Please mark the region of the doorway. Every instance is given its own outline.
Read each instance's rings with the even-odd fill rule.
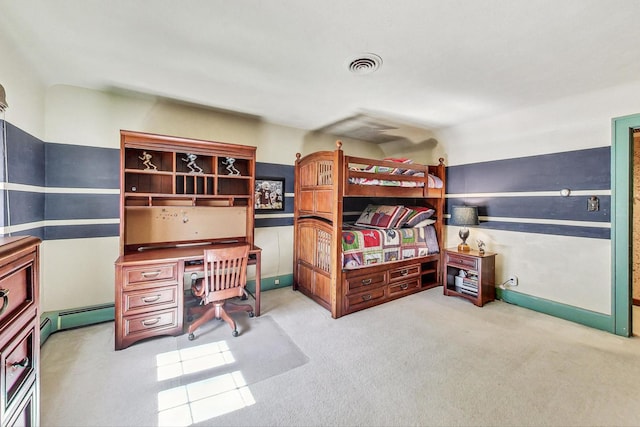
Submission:
[[[640,114],[637,114],[613,119],[613,134],[611,158],[611,173],[612,177],[611,188],[611,215],[612,227],[611,234],[612,256],[612,285],[611,331],[615,334],[628,337],[633,334],[632,312],[636,306],[632,305],[633,297],[632,293],[633,275],[633,252],[632,244],[635,239],[633,234],[634,174],[634,138],[635,130],[640,128]],[[636,229],[640,238],[640,223]],[[636,317],[636,323],[640,317],[639,313]],[[640,333],[640,326],[635,331]]]
[[[632,322],[632,334],[640,337],[640,128],[635,128],[632,133],[633,137],[632,176],[633,176],[632,183],[632,228],[631,232],[632,246],[632,271],[631,296],[632,308],[631,312]]]

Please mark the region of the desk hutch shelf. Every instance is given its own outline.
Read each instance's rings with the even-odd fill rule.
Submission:
[[[120,256],[116,262],[116,349],[122,349],[139,340],[159,335],[180,335],[183,330],[183,300],[185,265],[186,260],[183,252],[169,251],[165,248],[233,242],[247,243],[254,246],[254,209],[255,163],[256,147],[127,131],[121,131]],[[189,258],[198,258],[190,250]]]

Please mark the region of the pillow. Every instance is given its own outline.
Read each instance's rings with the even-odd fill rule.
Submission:
[[[400,211],[394,224],[392,224],[391,228],[399,228],[403,226],[413,211],[412,209],[406,207],[402,207],[401,211]]]
[[[416,227],[418,223],[422,222],[423,220],[431,218],[435,212],[435,210],[431,208],[423,207],[409,207],[412,211],[408,216],[403,226],[406,227]]]
[[[429,225],[433,225],[436,221],[435,219],[429,218],[430,219],[426,219],[414,225],[414,228],[418,228],[425,227]]]
[[[370,165],[363,170],[370,172],[379,173],[401,174],[406,170],[404,169],[397,168],[393,168],[386,166],[374,166]],[[384,158],[383,161],[390,161],[398,163],[404,163],[409,164],[414,162],[410,159],[406,158]]]
[[[372,205],[368,205],[355,223],[355,225],[377,228],[391,228],[396,224],[398,215],[402,212],[403,206]]]

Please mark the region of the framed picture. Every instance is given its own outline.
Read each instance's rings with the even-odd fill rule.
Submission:
[[[285,203],[285,179],[277,177],[259,177],[255,179],[255,208],[256,212],[283,211]]]

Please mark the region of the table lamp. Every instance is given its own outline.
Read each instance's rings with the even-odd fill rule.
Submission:
[[[458,251],[465,252],[470,251],[470,248],[466,241],[469,236],[469,230],[466,226],[478,224],[478,216],[477,207],[473,206],[452,206],[451,219],[450,223],[453,225],[462,226],[459,232],[459,236],[462,241],[458,246]]]

